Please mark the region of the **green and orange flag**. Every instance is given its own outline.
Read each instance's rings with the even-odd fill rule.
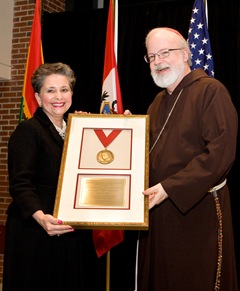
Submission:
[[[36,0],[35,10],[34,15],[31,33],[30,39],[30,43],[28,51],[28,55],[26,65],[23,90],[21,102],[20,114],[19,121],[21,122],[23,118],[23,113],[25,118],[27,119],[33,116],[33,114],[38,106],[31,83],[31,78],[34,71],[39,66],[44,63],[42,47],[41,30],[41,16],[40,18],[41,10],[41,0]]]

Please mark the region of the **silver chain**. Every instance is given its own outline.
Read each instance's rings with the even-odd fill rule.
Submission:
[[[151,148],[149,152],[150,155],[151,153],[159,139],[169,119],[172,113],[172,111],[173,111],[180,96],[183,90],[183,88],[179,93],[171,109],[165,122],[155,141]]]

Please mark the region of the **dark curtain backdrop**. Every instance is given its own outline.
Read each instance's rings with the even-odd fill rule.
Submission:
[[[44,58],[45,62],[56,62],[60,61],[69,64],[76,73],[77,81],[73,97],[73,102],[70,112],[81,110],[99,113],[102,82],[107,15],[107,8],[59,13],[43,13],[43,29],[42,33]],[[159,90],[154,84],[151,78],[148,64],[144,63],[143,56],[146,52],[144,43],[147,32],[157,26],[166,26],[178,29],[186,39],[194,0],[145,1],[139,4],[127,1],[131,4],[125,4],[119,0],[119,19],[118,64],[121,89],[124,108],[136,114],[145,114],[148,107]],[[229,91],[239,114],[240,109],[240,0],[208,0],[208,12],[209,30],[215,69],[215,77],[225,84]],[[240,263],[240,236],[239,225],[240,217],[239,193],[240,187],[238,175],[239,171],[239,148],[235,163],[231,171],[228,183],[231,193],[233,217],[235,236],[238,270]]]

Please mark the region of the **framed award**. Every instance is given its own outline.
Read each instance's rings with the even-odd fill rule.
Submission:
[[[68,123],[64,145],[54,210],[54,216],[62,220],[64,224],[69,224],[75,228],[96,229],[130,229],[135,230],[148,228],[148,198],[141,193],[148,187],[149,163],[149,115],[143,115],[95,114],[75,114],[68,115]]]

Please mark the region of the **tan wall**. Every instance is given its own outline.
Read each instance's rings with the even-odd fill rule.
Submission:
[[[15,0],[13,10],[13,22],[12,43],[11,66],[12,66],[11,73],[11,80],[0,80],[0,286],[2,282],[3,264],[3,253],[2,249],[3,243],[3,230],[6,220],[6,211],[11,199],[9,195],[8,188],[7,159],[7,145],[8,139],[18,123],[24,76],[28,49],[35,6],[35,0]],[[65,0],[42,0],[42,10],[50,12],[60,12],[65,11]],[[4,9],[4,7],[0,7],[0,9]]]

